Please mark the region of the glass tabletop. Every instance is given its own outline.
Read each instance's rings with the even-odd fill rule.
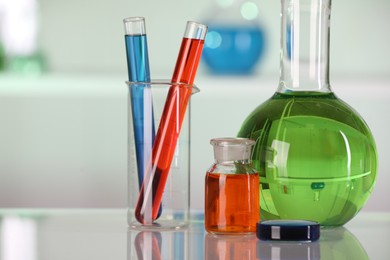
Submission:
[[[175,231],[138,231],[129,229],[126,222],[127,211],[123,209],[91,210],[78,209],[72,210],[21,209],[2,209],[0,213],[0,260],[92,259],[96,260],[103,259],[202,259],[332,259],[387,259],[390,255],[390,248],[387,243],[390,239],[390,213],[371,213],[361,212],[351,221],[343,227],[322,229],[320,241],[309,243],[276,241],[276,242],[258,240],[255,235],[236,236],[214,235],[205,232],[202,214],[194,213],[189,227]]]

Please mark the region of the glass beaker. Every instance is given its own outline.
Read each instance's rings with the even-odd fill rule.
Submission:
[[[187,226],[189,212],[190,158],[189,154],[190,150],[190,115],[186,111],[186,107],[182,106],[181,101],[185,99],[189,100],[191,95],[200,91],[195,85],[179,83],[171,83],[164,81],[154,82],[128,82],[129,94],[129,115],[128,140],[128,201],[129,205],[128,218],[129,227],[135,229],[177,229]],[[137,205],[143,215],[143,220],[136,215]],[[155,203],[159,195],[161,199],[161,204]],[[143,136],[133,135],[137,132]],[[162,172],[170,174],[163,176]]]
[[[279,87],[273,96],[255,109],[245,120],[237,136],[256,140],[252,158],[255,168],[259,171],[260,177],[261,219],[305,219],[319,222],[322,226],[336,226],[343,225],[357,214],[371,194],[377,175],[377,154],[375,142],[368,126],[358,113],[334,94],[329,86],[329,40],[331,0],[282,0],[281,61],[281,71]]]
[[[258,172],[251,166],[251,151],[254,141],[244,138],[217,138],[210,141],[214,148],[214,154],[215,162],[209,169],[206,174],[205,181],[205,227],[206,231],[216,234],[238,234],[256,232],[256,224],[259,220],[259,179]]]

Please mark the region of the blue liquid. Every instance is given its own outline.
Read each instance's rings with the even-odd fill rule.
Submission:
[[[126,35],[125,38],[127,57],[129,82],[150,82],[150,74],[146,35]],[[145,126],[144,117],[144,95],[145,87],[140,85],[139,87],[133,85],[130,89],[130,93],[132,113],[136,154],[138,173],[139,188],[141,188],[143,182],[145,169],[144,168],[144,151],[145,141],[144,130]],[[152,141],[151,146],[154,141],[155,135],[155,130],[152,117],[152,122],[146,125],[152,125]]]
[[[265,41],[265,35],[263,30],[259,27],[226,27],[210,26],[205,42],[205,47],[203,53],[203,59],[213,73],[222,74],[247,74],[251,72],[264,53]]]
[[[125,38],[127,57],[128,73],[129,81],[134,82],[150,82],[150,74],[148,54],[147,44],[147,40],[146,35],[126,35]]]

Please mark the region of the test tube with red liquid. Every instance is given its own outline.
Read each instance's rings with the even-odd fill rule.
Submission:
[[[192,87],[200,59],[204,44],[204,40],[207,32],[207,26],[195,22],[189,21],[187,24],[173,75],[171,80],[172,84],[169,90],[162,114],[159,127],[156,135],[152,150],[152,157],[145,174],[144,179],[139,195],[137,204],[135,210],[135,216],[138,221],[143,224],[152,224],[157,217],[160,205],[167,180],[172,160],[174,155],[182,124],[192,91]]]

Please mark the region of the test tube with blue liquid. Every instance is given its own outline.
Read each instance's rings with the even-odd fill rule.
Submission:
[[[138,183],[140,189],[143,182],[145,170],[149,161],[155,136],[154,120],[153,115],[152,96],[151,89],[145,84],[141,84],[138,86],[133,84],[130,89],[131,107],[133,122],[133,126],[135,145],[136,157],[138,173]],[[128,78],[130,82],[150,82],[150,73],[146,32],[145,19],[142,17],[130,17],[123,20],[125,31],[125,39],[128,70]],[[161,214],[161,206],[158,213]]]

